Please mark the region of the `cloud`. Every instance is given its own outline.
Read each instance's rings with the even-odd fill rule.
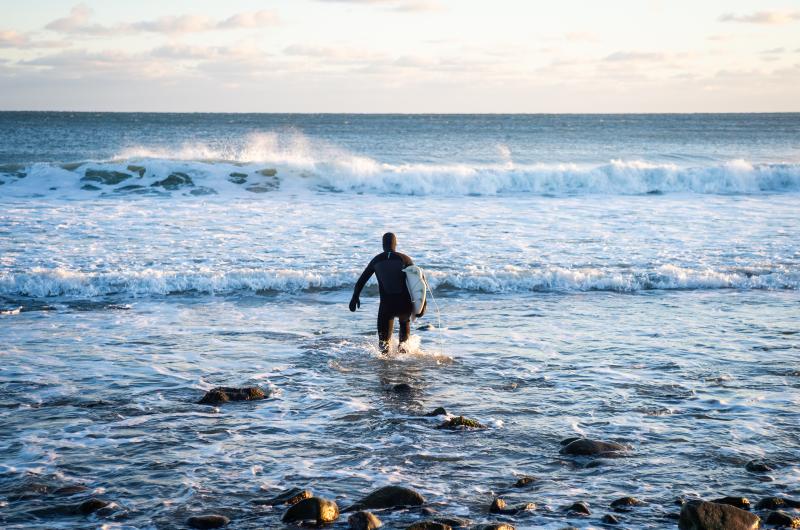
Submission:
[[[434,0],[317,0],[321,2],[347,4],[374,5],[380,5],[385,6],[396,12],[414,13],[419,12],[443,11],[443,6]]]
[[[659,62],[664,60],[665,58],[664,54],[647,52],[628,52],[618,51],[607,56],[602,60],[609,62]]]
[[[732,13],[726,13],[719,17],[719,21],[771,25],[784,24],[800,20],[800,11],[761,11],[743,15],[739,15]]]
[[[771,55],[778,54],[783,54],[786,50],[786,49],[782,47],[777,47],[779,48],[775,48],[763,50],[758,53],[763,54],[773,54]]]
[[[182,15],[165,16],[150,20],[145,20],[129,23],[124,23],[108,26],[89,22],[94,12],[84,4],[78,4],[72,8],[68,16],[56,19],[46,25],[45,29],[61,33],[95,36],[108,35],[123,33],[139,33],[144,32],[170,34],[191,33],[218,30],[230,30],[259,28],[279,24],[277,12],[265,10],[235,14],[223,20],[215,20],[207,16],[190,14]]]
[[[48,48],[61,47],[65,45],[63,41],[41,40],[35,40],[31,38],[30,34],[22,33],[12,30],[0,30],[0,48],[32,49],[33,48]]]

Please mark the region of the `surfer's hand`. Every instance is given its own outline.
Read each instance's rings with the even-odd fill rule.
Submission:
[[[351,300],[349,304],[349,308],[351,312],[355,312],[356,308],[360,308],[360,301],[359,297],[354,296]]]

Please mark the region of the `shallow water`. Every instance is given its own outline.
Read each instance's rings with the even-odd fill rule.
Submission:
[[[512,520],[517,528],[599,527],[612,499],[631,494],[649,503],[620,515],[625,528],[675,528],[676,498],[800,496],[800,242],[798,115],[701,117],[410,117],[91,115],[1,113],[0,158],[0,370],[0,523],[7,528],[175,528],[199,512],[229,515],[235,528],[279,528],[282,511],[253,504],[290,486],[307,487],[345,507],[381,484],[405,484],[420,490],[439,513],[480,521]],[[412,353],[380,355],[375,344],[376,287],[368,285],[356,315],[346,309],[353,283],[388,229],[398,233],[399,247],[427,270],[437,305],[415,326]],[[578,458],[559,455],[560,439],[578,435],[623,443],[631,450],[620,458]],[[255,384],[273,392],[268,400],[211,407],[197,404],[205,389]],[[443,419],[422,416],[439,406],[482,422],[486,430],[454,432],[435,429]],[[511,518],[487,514],[495,494],[511,503],[536,502],[538,510]],[[71,507],[92,496],[114,501],[112,510],[86,517],[68,513]],[[421,519],[417,510],[379,514],[390,529]],[[123,171],[125,182],[107,185],[91,179],[92,171]],[[193,181],[172,191],[156,184],[178,170]],[[579,500],[588,502],[593,515],[571,518],[562,508]],[[768,461],[775,470],[755,475],[743,467],[753,458]],[[523,474],[539,478],[528,490],[510,487]],[[89,490],[70,494],[56,489],[76,483]],[[229,172],[245,172],[245,184],[229,181]],[[397,383],[411,384],[412,392],[394,392]],[[128,181],[142,187],[118,191]],[[246,191],[255,182],[267,191]],[[274,178],[256,171],[275,168]]]

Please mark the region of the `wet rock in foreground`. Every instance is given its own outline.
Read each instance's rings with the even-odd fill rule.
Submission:
[[[163,187],[164,189],[172,191],[177,190],[183,186],[194,187],[194,182],[188,174],[181,172],[173,172],[166,178],[152,183],[151,187]]]
[[[579,501],[574,503],[567,508],[567,511],[572,514],[585,515],[591,515],[588,505],[585,502]]]
[[[354,513],[348,517],[348,525],[351,530],[371,530],[379,528],[383,525],[379,518],[370,512],[366,511],[360,511]]]
[[[220,528],[229,524],[230,520],[225,516],[214,514],[205,515],[189,517],[186,524],[192,528],[201,529],[209,529]]]
[[[217,405],[233,401],[248,401],[265,399],[267,395],[263,390],[257,387],[244,387],[240,388],[234,387],[216,387],[205,394],[198,403],[200,404]]]
[[[627,448],[623,445],[618,443],[593,440],[585,438],[579,438],[564,445],[560,452],[561,454],[588,456],[611,454],[627,451]]]
[[[269,499],[262,499],[254,501],[255,504],[260,505],[276,506],[281,505],[293,505],[305,499],[313,497],[312,491],[298,488],[291,488],[281,492],[279,495]]]
[[[434,519],[434,522],[440,523],[454,528],[462,528],[469,527],[471,523],[468,519],[457,517],[448,516],[450,517],[439,517]]]
[[[116,171],[87,169],[84,175],[80,180],[84,182],[99,182],[106,185],[115,185],[132,177],[131,175],[126,173]]]
[[[752,460],[746,463],[745,468],[748,472],[755,473],[764,473],[768,472],[773,471],[773,467],[762,461]]]
[[[351,511],[367,509],[382,509],[409,506],[419,506],[424,504],[425,500],[423,496],[411,488],[393,485],[377,489],[345,510],[346,511]]]
[[[610,503],[611,508],[620,509],[630,508],[636,506],[644,505],[645,503],[642,501],[633,497],[627,496],[615,500]]]
[[[767,516],[766,521],[767,524],[787,528],[800,528],[800,517],[794,517],[782,511],[773,511]]]
[[[80,504],[77,508],[77,512],[83,515],[88,515],[98,511],[109,506],[110,502],[100,499],[92,498],[87,500]]]
[[[428,413],[427,412],[424,416],[428,417],[445,416],[447,415],[447,410],[442,407],[437,407],[432,411]]]
[[[601,522],[605,523],[606,524],[614,525],[619,524],[619,519],[615,516],[612,514],[606,514],[601,518]]]
[[[312,497],[300,501],[289,508],[282,517],[282,522],[286,523],[308,521],[314,521],[316,525],[320,525],[334,522],[339,516],[339,510],[337,505],[334,501],[318,497]]]
[[[754,530],[760,527],[760,518],[747,511],[728,505],[702,501],[691,501],[684,504],[680,514],[678,525],[680,530]]]
[[[248,175],[246,173],[234,172],[229,174],[228,179],[231,182],[235,184],[240,184],[238,185],[244,184],[247,180]]]
[[[457,416],[445,421],[436,428],[439,429],[458,430],[467,429],[484,429],[487,427],[475,420],[461,416]]]
[[[520,478],[514,483],[513,487],[518,488],[522,488],[531,485],[537,480],[533,477],[528,476],[524,476]]]
[[[725,504],[737,507],[738,508],[746,510],[750,510],[751,505],[749,500],[747,498],[741,497],[726,496],[726,497],[721,498],[710,501],[719,504]]]
[[[515,527],[513,525],[506,523],[492,523],[477,527],[477,530],[515,530]]]
[[[781,508],[800,508],[800,502],[790,499],[779,497],[766,497],[758,502],[755,509],[769,509],[771,510]]]
[[[406,530],[453,530],[450,526],[439,522],[433,521],[422,521],[413,524],[407,527]]]
[[[140,178],[144,176],[146,169],[144,166],[134,165],[129,165],[125,168],[129,171],[133,173],[137,173],[138,174]]]
[[[489,509],[489,512],[495,514],[516,515],[525,511],[532,511],[536,509],[536,505],[533,503],[528,503],[509,508],[504,500],[500,498],[495,498],[492,503]]]

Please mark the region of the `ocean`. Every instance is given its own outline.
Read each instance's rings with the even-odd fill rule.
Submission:
[[[476,523],[511,522],[518,528],[602,528],[602,516],[613,512],[626,528],[674,528],[682,499],[800,495],[800,114],[582,115],[335,115],[0,112],[0,524],[6,528],[176,528],[197,513],[223,513],[235,528],[278,528],[284,509],[256,503],[294,485],[347,506],[377,487],[393,483],[417,489],[437,515],[464,517]],[[380,247],[385,231],[397,233],[398,247],[426,271],[433,292],[428,314],[412,325],[411,351],[381,354],[376,340],[377,286],[371,279],[354,314],[347,307],[355,280]],[[210,406],[196,402],[215,386],[259,386],[270,395],[266,400]],[[624,444],[627,449],[613,458],[564,455],[560,440],[578,436]],[[378,514],[388,528],[402,528],[429,515],[408,509]],[[488,513],[497,495],[511,504],[534,502],[537,509],[511,516]],[[445,419],[464,414],[486,428],[451,431],[437,428]],[[92,497],[111,503],[92,515],[77,514],[74,507]],[[646,503],[620,514],[610,502],[627,495]],[[588,503],[590,516],[564,510],[577,500]],[[522,475],[537,479],[525,489],[512,486]],[[442,406],[449,416],[424,416]]]

